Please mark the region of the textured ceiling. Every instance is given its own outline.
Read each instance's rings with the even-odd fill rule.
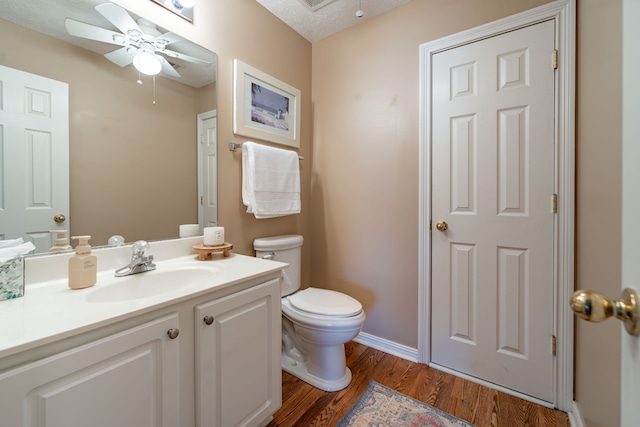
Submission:
[[[309,41],[313,43],[338,32],[358,24],[406,3],[412,0],[343,0],[325,1],[326,5],[312,11],[308,4],[307,0],[255,0]],[[356,12],[360,9],[364,10],[364,16],[360,18],[356,17]]]

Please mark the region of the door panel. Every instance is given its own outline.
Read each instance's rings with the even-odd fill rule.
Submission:
[[[551,58],[554,47],[554,23],[549,21],[435,54],[433,58],[433,79],[432,118],[433,122],[432,221],[447,221],[448,230],[432,233],[432,362],[549,402],[553,399],[553,356],[551,352],[554,312],[554,219],[550,204],[555,186],[554,90],[555,78]]]

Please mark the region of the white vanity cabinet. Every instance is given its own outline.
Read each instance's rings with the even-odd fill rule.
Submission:
[[[0,373],[0,424],[4,426],[35,426],[58,427],[84,426],[101,427],[154,426],[171,427],[179,425],[179,340],[170,338],[168,332],[175,336],[178,324],[178,315],[173,313],[88,343]]]
[[[197,304],[195,308],[195,341],[196,423],[198,427],[256,426],[264,423],[281,405],[281,370],[280,365],[281,343],[280,279],[273,279],[265,283],[225,297]]]
[[[148,300],[124,300],[106,304],[86,302],[92,290],[69,291],[64,283],[50,287],[35,288],[20,301],[4,302],[0,310],[0,323],[12,328],[0,335],[0,427],[38,427],[227,427],[264,425],[281,405],[281,371],[280,367],[281,325],[280,292],[281,264],[235,255],[222,264],[217,283],[180,288],[178,292]],[[2,346],[13,336],[40,334],[38,340],[24,341],[14,347]]]

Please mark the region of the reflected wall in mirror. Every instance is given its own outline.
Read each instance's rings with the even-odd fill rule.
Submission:
[[[120,47],[70,36],[63,26],[66,17],[116,31],[115,27],[94,9],[105,0],[4,0],[0,18],[0,65],[68,83],[69,87],[69,168],[70,184],[69,235],[92,235],[91,245],[105,245],[111,235],[122,235],[128,243],[139,239],[152,240],[178,237],[179,224],[198,223],[198,138],[197,134],[198,116],[216,114],[216,75],[217,59],[215,54],[188,41],[181,41],[171,45],[172,50],[206,58],[212,64],[206,69],[209,79],[190,86],[179,81],[183,78],[170,79],[161,74],[155,77],[140,75],[133,66],[119,67],[102,55]],[[190,75],[187,62],[176,59],[169,61],[182,77]],[[0,224],[0,234],[8,238],[18,237],[12,224]],[[0,157],[4,163],[23,161]],[[3,191],[10,190],[10,183],[2,182]],[[56,227],[66,229],[66,224],[62,223]],[[41,231],[46,235],[51,228]]]

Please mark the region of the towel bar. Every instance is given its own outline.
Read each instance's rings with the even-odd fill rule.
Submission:
[[[229,151],[235,152],[236,150],[237,149],[242,147],[242,143],[229,142]],[[304,160],[304,157],[302,156],[298,156],[299,160]]]

